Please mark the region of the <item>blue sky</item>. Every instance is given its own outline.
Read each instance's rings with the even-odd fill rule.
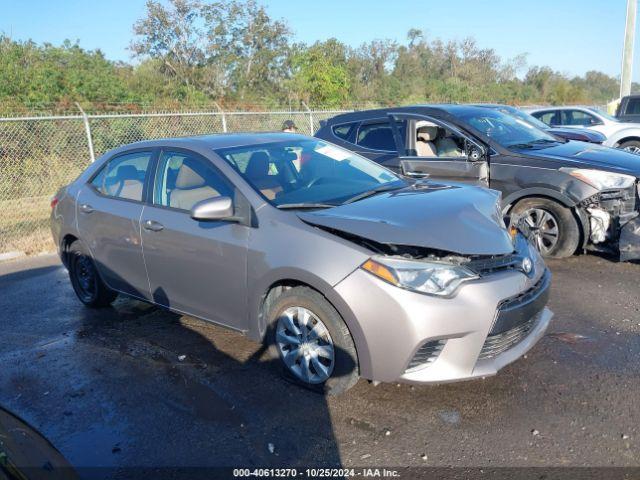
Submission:
[[[408,30],[413,27],[422,29],[429,38],[456,39],[473,36],[482,47],[495,49],[503,58],[511,58],[521,53],[528,53],[527,65],[546,65],[568,74],[581,74],[593,68],[615,76],[619,75],[626,8],[626,0],[396,0],[389,1],[369,0],[272,0],[262,2],[273,17],[286,19],[293,31],[295,40],[309,42],[335,37],[353,46],[378,38],[389,38],[404,42]],[[145,11],[145,0],[0,0],[0,32],[17,39],[32,39],[38,42],[60,43],[65,39],[78,40],[84,48],[93,49],[100,48],[108,58],[116,60],[131,60],[127,47],[132,37],[132,25]],[[640,80],[640,36],[638,34],[633,76],[636,81]]]

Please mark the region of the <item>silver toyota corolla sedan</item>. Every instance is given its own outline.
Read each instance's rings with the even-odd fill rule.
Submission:
[[[268,345],[288,376],[307,386],[333,394],[345,391],[361,377],[377,382],[439,383],[490,376],[528,351],[544,333],[553,314],[546,307],[551,277],[541,258],[520,234],[507,231],[500,213],[498,192],[472,186],[440,184],[426,180],[407,180],[354,153],[318,139],[292,134],[232,134],[139,142],[107,152],[72,183],[55,194],[51,219],[53,236],[78,298],[89,307],[108,306],[119,293],[234,329]]]

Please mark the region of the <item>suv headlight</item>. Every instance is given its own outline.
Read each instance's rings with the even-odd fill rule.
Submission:
[[[381,279],[398,287],[416,292],[443,297],[451,296],[455,292],[462,282],[478,278],[476,274],[464,267],[451,264],[378,256],[374,256],[365,262],[360,268]]]
[[[592,186],[598,190],[615,189],[625,189],[630,187],[634,184],[636,179],[634,176],[609,172],[600,170],[588,169],[566,168],[560,168],[560,171],[564,172]]]

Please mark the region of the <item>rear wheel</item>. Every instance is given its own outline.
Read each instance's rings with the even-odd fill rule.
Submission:
[[[270,327],[268,335],[269,346],[272,357],[279,360],[288,378],[305,387],[316,391],[333,395],[341,394],[353,386],[359,378],[357,356],[354,343],[348,328],[334,307],[320,294],[311,288],[299,286],[286,290],[267,305],[267,316]]]
[[[83,248],[79,241],[75,241],[68,248],[68,253],[67,265],[73,289],[82,303],[89,307],[95,308],[108,306],[116,299],[117,293],[107,287],[99,276],[92,258]]]
[[[531,198],[523,200],[516,204],[512,210],[512,214],[523,220],[531,233],[530,239],[534,245],[544,257],[557,258],[565,258],[574,254],[579,244],[580,232],[578,224],[571,211],[554,201],[546,198]]]
[[[628,152],[636,154],[640,154],[640,141],[636,140],[630,140],[628,141],[622,142],[618,147],[618,148]]]

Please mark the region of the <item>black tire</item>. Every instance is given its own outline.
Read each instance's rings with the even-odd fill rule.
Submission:
[[[636,140],[631,140],[620,143],[617,148],[628,151],[631,153],[636,154],[640,154],[640,141]]]
[[[572,256],[576,251],[580,242],[580,229],[576,220],[571,210],[550,199],[542,198],[527,198],[517,203],[511,211],[512,217],[525,217],[533,211],[540,210],[545,212],[550,215],[557,225],[557,241],[545,251],[544,247],[541,249],[537,241],[531,240],[545,258],[564,258]]]
[[[68,247],[67,254],[67,266],[72,286],[78,298],[86,307],[97,308],[109,306],[117,297],[117,293],[106,286],[98,274],[95,264],[89,253],[85,251],[82,245],[79,241],[75,241]]]
[[[286,290],[266,304],[266,318],[269,326],[266,339],[271,358],[277,361],[278,367],[288,380],[309,389],[323,394],[336,395],[342,394],[356,384],[359,378],[359,370],[356,349],[350,332],[340,315],[330,303],[318,292],[308,287],[298,286]],[[279,321],[286,310],[299,307],[308,310],[320,320],[328,332],[333,346],[333,367],[329,377],[321,383],[311,383],[300,378],[286,365],[283,354],[277,340],[277,332]]]

